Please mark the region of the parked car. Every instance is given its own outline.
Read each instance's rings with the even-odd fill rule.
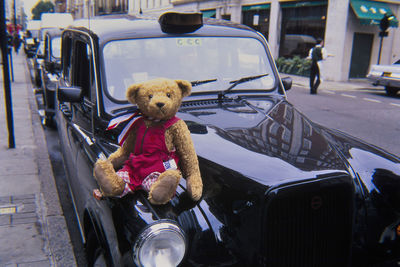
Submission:
[[[36,20],[30,20],[32,21],[28,21],[27,25],[26,30],[23,35],[23,43],[24,51],[28,58],[32,58],[35,56],[37,48],[39,44],[39,39],[40,21]]]
[[[38,39],[33,38],[28,36],[24,36],[23,41],[23,45],[24,51],[28,58],[32,58],[35,56],[37,48],[39,44]]]
[[[62,72],[57,89],[58,108],[56,112],[58,130],[71,193],[87,254],[89,266],[162,266],[207,266],[370,266],[400,260],[400,161],[398,157],[337,130],[326,128],[311,121],[287,101],[285,91],[291,88],[291,78],[281,79],[276,68],[264,37],[248,27],[226,21],[202,18],[198,13],[185,14],[169,12],[157,19],[124,15],[92,18],[88,21],[76,21],[76,26],[66,29],[62,35]],[[193,86],[192,94],[184,99],[178,115],[189,127],[198,157],[204,186],[202,199],[197,202],[192,201],[186,192],[185,179],[182,179],[174,198],[167,205],[154,206],[149,203],[146,192],[140,191],[121,198],[94,199],[92,192],[98,186],[93,176],[93,167],[96,159],[107,157],[118,148],[117,138],[125,123],[109,131],[105,130],[110,120],[137,110],[125,100],[125,91],[128,85],[156,77],[178,78],[191,81]]]
[[[48,126],[53,126],[53,117],[55,113],[55,92],[61,69],[61,37],[62,29],[50,29],[44,32],[43,49],[43,54],[38,54],[38,57],[42,59],[40,66],[41,84],[41,92],[43,96],[43,104],[44,110],[43,119],[43,123]]]
[[[34,57],[30,57],[30,55],[28,55],[28,60],[30,67],[31,78],[34,86],[40,89],[42,85],[41,75],[41,66],[43,61],[44,55],[44,43],[42,42],[41,41],[37,47],[36,51],[33,56]]]
[[[396,95],[400,88],[400,59],[391,65],[372,65],[367,76],[368,79],[373,82],[373,85],[378,86],[384,86],[386,91],[387,95],[392,96]]]

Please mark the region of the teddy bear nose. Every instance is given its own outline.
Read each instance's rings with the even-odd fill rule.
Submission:
[[[162,108],[165,104],[161,102],[158,102],[156,105],[160,108]]]

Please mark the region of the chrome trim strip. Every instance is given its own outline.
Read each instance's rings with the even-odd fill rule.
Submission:
[[[79,132],[79,133],[90,147],[92,145],[94,144],[91,138],[85,134],[77,124],[72,123],[73,128]]]

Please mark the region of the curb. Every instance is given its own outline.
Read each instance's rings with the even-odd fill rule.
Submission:
[[[26,87],[28,91],[28,98],[31,114],[33,136],[36,146],[34,153],[35,157],[35,162],[38,168],[38,176],[40,183],[41,195],[40,197],[43,217],[41,220],[44,231],[46,246],[50,253],[49,257],[52,266],[77,266],[68,230],[61,206],[56,187],[53,172],[48,153],[46,140],[40,117],[38,111],[35,96],[30,84],[31,79],[28,75],[27,62],[24,64],[25,72],[25,81],[29,81]]]

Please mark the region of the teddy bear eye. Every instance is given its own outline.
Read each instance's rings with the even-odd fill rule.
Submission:
[[[148,96],[150,100],[151,99],[153,98],[153,95],[150,95]]]
[[[168,93],[165,95],[169,98],[172,96],[170,95],[172,94]]]

